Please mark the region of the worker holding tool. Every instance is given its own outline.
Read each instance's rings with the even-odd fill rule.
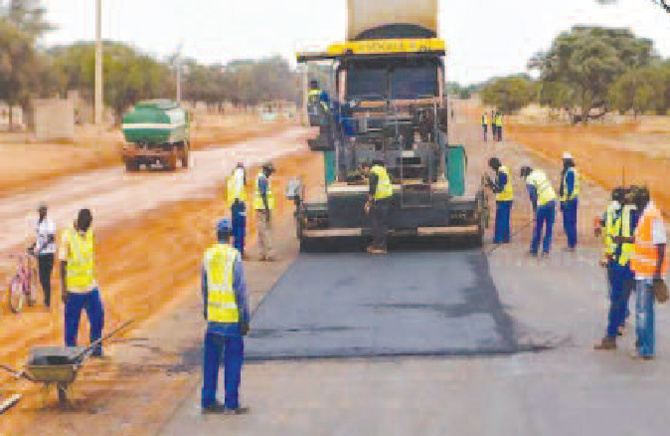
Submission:
[[[232,223],[232,233],[234,246],[240,253],[243,259],[245,255],[244,250],[245,245],[246,223],[246,204],[247,198],[246,189],[246,174],[243,162],[238,162],[227,182],[227,202],[231,209]]]
[[[523,166],[520,171],[521,178],[525,181],[529,194],[535,215],[535,224],[533,237],[530,250],[530,255],[537,256],[543,229],[545,227],[543,243],[543,255],[548,255],[551,248],[552,234],[555,217],[555,209],[557,196],[546,175],[543,171],[533,169],[527,166]]]
[[[577,220],[578,198],[580,191],[580,179],[579,174],[575,166],[574,160],[570,152],[563,153],[563,168],[561,176],[561,183],[559,191],[564,228],[568,243],[567,251],[574,251],[577,244]]]
[[[502,133],[503,121],[503,117],[502,113],[498,112],[496,115],[495,120],[496,127],[497,141],[502,141]]]
[[[496,179],[494,183],[487,175],[487,186],[495,193],[496,199],[496,209],[495,226],[493,244],[510,243],[510,218],[513,201],[513,190],[508,167],[502,165],[500,161],[497,157],[489,158],[488,166],[496,172]]]
[[[654,312],[654,298],[662,302],[667,301],[668,293],[664,278],[668,270],[668,257],[666,253],[667,236],[663,216],[650,197],[648,188],[643,186],[637,190],[635,203],[640,216],[632,238],[621,238],[621,242],[633,243],[633,254],[631,266],[635,276],[636,306],[636,329],[637,337],[635,357],[646,359],[653,359],[655,351]]]
[[[33,250],[34,254],[37,256],[38,262],[39,277],[44,296],[44,305],[49,309],[51,298],[51,280],[56,250],[55,235],[56,231],[54,223],[47,215],[47,207],[46,203],[40,203],[38,210],[39,217],[36,224],[36,234],[37,238]]]
[[[271,185],[270,178],[275,171],[274,166],[270,163],[265,163],[262,167],[257,176],[255,183],[255,187],[254,208],[256,212],[257,220],[258,237],[260,248],[260,261],[270,261],[274,260],[272,253],[271,216],[272,212],[275,208],[275,200]]]
[[[92,216],[90,209],[80,209],[74,228],[67,229],[63,232],[59,250],[62,299],[65,305],[65,346],[76,346],[80,318],[82,309],[86,310],[90,325],[90,341],[94,342],[101,338],[104,322],[104,313],[99,290],[94,271],[95,262],[94,249],[94,236],[91,228]],[[98,357],[103,355],[102,345],[98,343],[91,356]]]
[[[481,124],[483,132],[483,139],[486,143],[487,139],[488,119],[486,112],[485,111],[482,115],[481,120]]]
[[[606,213],[606,237],[609,242],[606,246],[610,304],[606,334],[601,341],[593,347],[597,350],[611,350],[616,349],[616,337],[621,334],[627,314],[628,302],[632,287],[634,277],[630,264],[634,248],[631,239],[638,220],[634,198],[622,188],[616,188],[613,193],[613,203]]]
[[[248,408],[240,407],[239,398],[239,390],[244,349],[243,338],[249,330],[250,317],[246,292],[246,285],[241,257],[239,253],[230,243],[232,232],[232,223],[227,219],[222,219],[216,224],[217,242],[205,251],[202,270],[202,292],[204,300],[204,317],[208,323],[204,341],[203,383],[201,405],[203,413],[243,414],[247,412]],[[218,384],[218,376],[222,356],[224,368],[225,399],[223,404],[216,399]]]
[[[369,213],[371,218],[373,239],[372,243],[367,249],[368,253],[373,254],[387,254],[387,249],[388,213],[390,206],[390,202],[393,192],[391,180],[382,160],[374,160],[371,166],[368,162],[363,163],[361,167],[364,175],[369,178],[369,189],[368,198],[365,206],[366,214]]]

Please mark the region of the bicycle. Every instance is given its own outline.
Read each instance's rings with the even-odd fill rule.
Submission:
[[[34,254],[30,249],[25,253],[16,253],[8,255],[11,258],[18,259],[18,263],[16,268],[16,272],[9,282],[8,287],[8,299],[10,310],[14,313],[20,313],[26,300],[30,307],[34,304],[34,296],[38,288],[37,279],[38,275],[37,270],[34,264]]]

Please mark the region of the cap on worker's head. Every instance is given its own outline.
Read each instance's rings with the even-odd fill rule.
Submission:
[[[271,163],[273,162],[267,162],[262,165],[262,168],[267,171],[271,173],[276,171],[274,165]]]
[[[47,204],[44,202],[40,202],[38,206],[38,211],[45,210],[47,210]]]
[[[520,177],[523,178],[527,177],[532,171],[532,168],[528,166],[522,166],[520,170]]]
[[[371,166],[371,165],[370,161],[366,160],[367,161],[363,161],[360,165],[361,168],[370,168]]]
[[[497,170],[501,165],[501,161],[496,157],[493,157],[489,159],[488,163],[489,167],[490,167]]]
[[[311,80],[310,85],[313,89],[314,88],[318,87],[318,81],[316,80]]]
[[[238,161],[236,167],[240,168],[244,168],[244,163],[242,161]]]
[[[618,187],[612,190],[612,200],[622,202],[624,198],[626,192],[625,188],[621,187]]]
[[[373,167],[375,165],[384,166],[384,161],[380,159],[373,159],[372,162]]]
[[[573,158],[572,154],[568,151],[565,151],[563,154],[562,159],[565,160],[572,160]]]
[[[216,228],[217,234],[227,234],[232,233],[232,223],[230,219],[228,218],[223,218],[216,222]]]

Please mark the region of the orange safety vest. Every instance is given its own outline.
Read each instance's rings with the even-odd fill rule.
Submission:
[[[631,262],[631,267],[638,279],[647,278],[653,278],[656,272],[656,268],[658,261],[658,249],[653,243],[653,222],[659,219],[664,220],[659,210],[650,202],[645,209],[637,225],[634,235],[634,253]],[[661,270],[662,276],[668,271],[669,261],[667,254],[665,254]]]

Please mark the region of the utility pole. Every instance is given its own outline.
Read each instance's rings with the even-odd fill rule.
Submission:
[[[96,38],[95,61],[95,100],[94,104],[95,116],[95,125],[101,128],[102,126],[103,102],[103,85],[102,42],[101,30],[102,0],[96,0]]]
[[[181,96],[182,92],[181,87],[182,63],[182,51],[184,43],[182,39],[179,44],[175,53],[175,61],[174,59],[176,70],[176,97],[177,103],[181,104]]]
[[[303,64],[302,85],[302,114],[303,126],[309,125],[307,94],[308,84],[308,63]]]

